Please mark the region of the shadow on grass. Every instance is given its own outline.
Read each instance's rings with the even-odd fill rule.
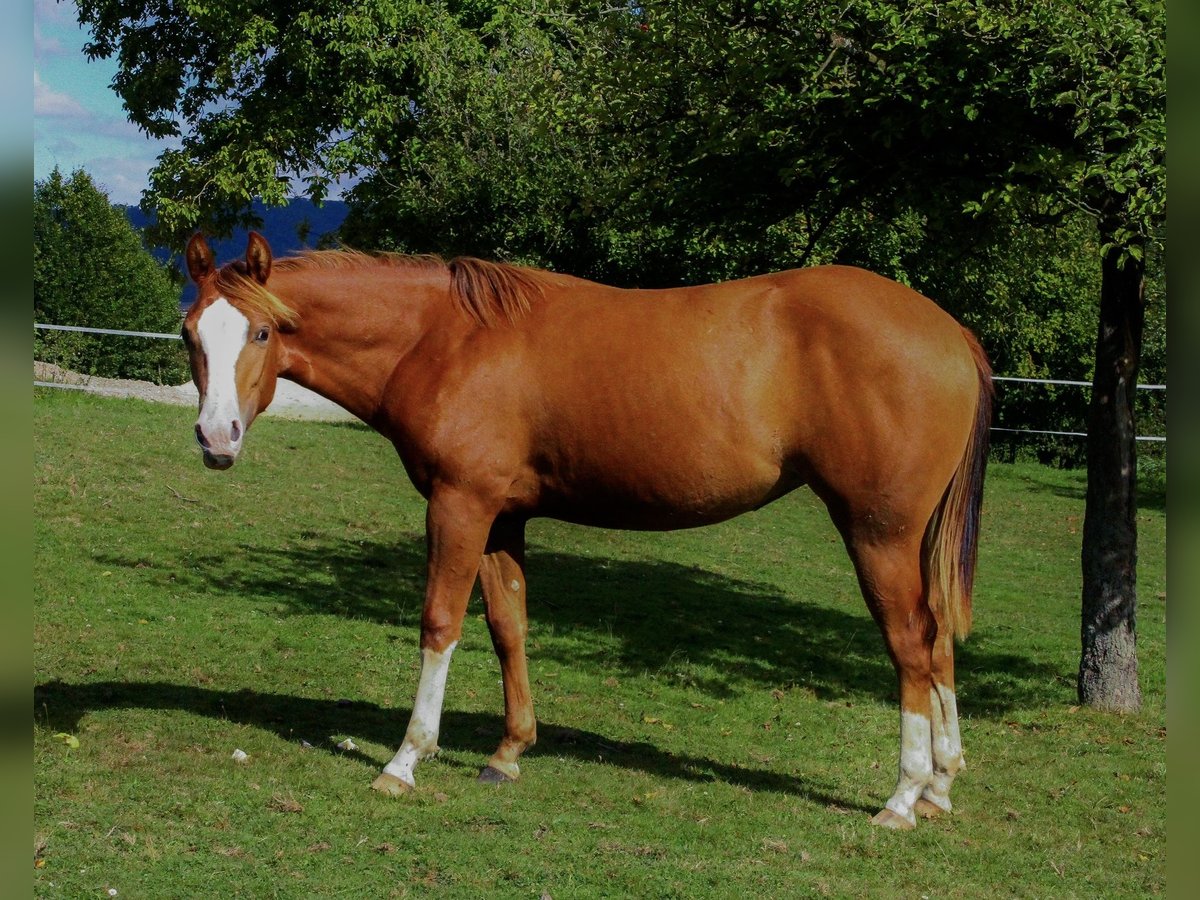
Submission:
[[[668,561],[604,559],[552,551],[531,545],[528,563],[531,658],[604,677],[661,672],[713,697],[728,698],[758,686],[804,685],[820,700],[867,699],[890,705],[898,702],[896,677],[876,627],[860,599],[842,609],[795,598],[829,592],[816,573],[787,597],[775,585],[739,579]],[[217,591],[293,613],[334,615],[409,628],[415,645],[419,628],[425,564],[424,538],[412,534],[399,542],[335,541],[317,536],[302,536],[301,547],[244,546],[235,560],[224,554],[196,555],[158,568],[161,578],[198,591]],[[1008,651],[979,649],[969,641],[957,649],[963,713],[999,715],[1010,709],[1063,701],[1048,689],[1062,673],[1055,667]],[[974,690],[968,673],[995,673]],[[111,555],[99,560],[107,567],[132,564]]]
[[[248,690],[227,691],[161,682],[104,682],[73,684],[55,680],[36,686],[34,693],[35,711],[49,730],[77,733],[82,719],[89,713],[109,709],[178,710],[264,729],[292,743],[313,735],[346,734],[388,746],[399,745],[409,714],[408,710],[386,709],[374,704],[307,698]],[[658,777],[704,782],[724,782],[757,791],[769,791],[798,796],[821,805],[876,812],[853,801],[832,794],[801,777],[724,763],[704,758],[665,751],[649,743],[618,741],[592,732],[542,722],[538,728],[538,743],[527,756],[554,755],[592,762],[601,761]],[[447,711],[442,718],[443,744],[477,754],[482,765],[504,729],[500,715]],[[346,752],[318,744],[313,749],[356,757],[374,772],[386,762],[358,751]]]
[[[1081,503],[1086,503],[1087,483],[1087,475],[1085,470],[1076,470],[1069,473],[1070,479],[1069,484],[1049,478],[1024,475],[1021,479],[1038,493],[1044,492],[1054,496]],[[1137,490],[1137,503],[1139,510],[1165,512],[1167,503],[1165,479],[1153,473],[1139,476]]]

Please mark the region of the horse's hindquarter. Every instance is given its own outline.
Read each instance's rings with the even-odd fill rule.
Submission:
[[[789,319],[802,369],[793,448],[802,459],[813,487],[830,505],[836,519],[867,518],[891,529],[922,528],[959,463],[972,428],[979,390],[978,375],[970,347],[959,324],[929,299],[891,280],[854,268],[830,267],[788,273]]]

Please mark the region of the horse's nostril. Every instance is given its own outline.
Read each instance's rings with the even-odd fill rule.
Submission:
[[[240,421],[234,420],[231,424],[231,441],[235,443],[240,439],[242,431],[241,430]]]
[[[197,441],[201,447],[207,449],[209,448],[209,444],[199,423],[197,423],[195,427],[195,433]]]

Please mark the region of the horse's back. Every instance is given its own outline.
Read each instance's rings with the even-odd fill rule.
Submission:
[[[584,282],[573,286],[551,304],[530,351],[538,358],[527,360],[542,397],[558,394],[555,408],[575,401],[593,410],[636,413],[651,423],[659,413],[676,418],[698,417],[711,427],[721,422],[743,430],[762,420],[778,430],[785,423],[813,417],[828,418],[838,409],[864,408],[863,399],[887,400],[897,411],[924,402],[937,405],[975,396],[975,370],[970,348],[957,321],[926,297],[894,281],[854,267],[824,266],[783,272],[712,285],[655,291],[620,291]]]

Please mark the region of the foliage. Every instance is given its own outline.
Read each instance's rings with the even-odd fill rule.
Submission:
[[[1098,313],[1099,247],[1095,222],[1077,211],[1057,222],[1032,228],[1013,212],[999,211],[990,216],[1000,234],[981,246],[970,242],[919,251],[916,259],[905,257],[912,268],[912,285],[933,297],[984,338],[996,375],[1090,381],[1093,371]],[[1086,431],[1087,386],[997,382],[996,427],[1081,433]],[[1139,380],[1144,383],[1166,382],[1165,308],[1166,298],[1160,241],[1153,241],[1148,270],[1148,321]],[[1049,464],[1082,466],[1086,443],[1080,438],[1000,432],[993,434],[993,453],[1002,459],[1033,458]],[[1138,434],[1166,434],[1166,400],[1164,392],[1138,391]],[[1141,454],[1149,460],[1162,459],[1162,445],[1146,444]],[[932,255],[937,264],[926,265]]]
[[[237,468],[218,476],[200,466],[188,410],[49,391],[34,395],[34,826],[42,866],[33,873],[38,896],[213,896],[385,896],[396,893],[518,897],[667,896],[1149,896],[1166,890],[1166,514],[1161,496],[1143,507],[1141,636],[1146,702],[1143,713],[1115,719],[1073,707],[1081,475],[1030,465],[992,465],[984,511],[975,632],[958,650],[958,692],[969,766],[955,784],[955,815],[902,835],[871,828],[867,818],[893,787],[897,735],[895,678],[844,551],[820,503],[806,490],[724,525],[669,534],[619,533],[540,521],[530,526],[530,673],[541,726],[518,783],[494,787],[473,782],[503,728],[497,664],[475,598],[449,679],[440,757],[420,765],[416,795],[397,803],[366,787],[400,742],[417,681],[424,510],[388,443],[364,428],[260,418]],[[336,749],[349,736],[359,750]]]
[[[36,322],[174,334],[179,330],[179,287],[152,257],[120,209],[114,208],[86,172],[79,170],[66,179],[56,168],[45,180],[34,184],[34,314]],[[34,357],[84,374],[152,380],[161,383],[177,383],[187,377],[186,361],[181,346],[169,341],[74,333],[36,331]]]
[[[387,169],[387,159],[418,131],[430,107],[424,100],[429,89],[437,96],[439,73],[457,74],[454,64],[480,59],[462,41],[467,29],[487,22],[486,4],[399,3],[392,0],[316,0],[296,6],[277,4],[235,6],[188,2],[170,5],[85,0],[78,4],[80,21],[93,31],[87,52],[94,57],[118,54],[122,65],[113,86],[125,101],[131,120],[152,135],[181,135],[180,148],[166,151],[151,176],[151,190],[158,213],[158,233],[177,244],[197,226],[221,233],[245,218],[254,197],[275,204],[285,201],[294,185],[319,201],[339,179]]]
[[[411,129],[379,135],[376,166],[348,193],[352,211],[341,233],[344,241],[355,246],[474,255],[541,265],[559,265],[584,274],[595,271],[588,230],[605,189],[604,174],[609,163],[604,147],[569,133],[555,120],[562,91],[573,89],[572,70],[578,69],[570,22],[497,7],[478,30],[450,27],[412,49],[424,75]]]
[[[1106,221],[1104,246],[1135,254],[1165,214],[1165,90],[1162,3],[1149,0],[999,7],[974,1],[845,4],[706,2],[595,8],[553,0],[524,4],[309,0],[297,9],[269,4],[233,8],[190,2],[170,6],[83,0],[79,19],[93,31],[89,54],[121,57],[116,87],[135,122],[153,135],[181,134],[182,146],[161,158],[150,187],[167,234],[182,234],[199,224],[226,225],[256,196],[279,203],[294,186],[319,199],[339,177],[367,176],[355,198],[435,220],[434,211],[454,210],[462,225],[432,243],[484,244],[499,256],[508,244],[529,246],[505,229],[532,229],[550,259],[571,233],[552,235],[556,220],[580,218],[573,252],[618,259],[639,244],[661,245],[659,256],[752,250],[751,240],[781,229],[808,249],[843,215],[890,221],[912,209],[936,219],[931,230],[942,236],[961,222],[964,206],[979,213],[1005,204],[1027,209],[1031,195],[1048,214],[1078,208]]]
[[[703,280],[835,256],[876,260],[855,252],[916,213],[934,242],[961,232],[964,209],[980,214],[1005,206],[1045,218],[1078,208],[1106,221],[1104,244],[1136,254],[1165,214],[1165,125],[1161,3],[1144,0],[1001,8],[968,0],[908,4],[747,4],[728,0],[599,8],[565,2],[404,4],[383,0],[237,8],[185,2],[171,7],[83,0],[80,21],[92,29],[91,55],[121,55],[116,85],[136,123],[154,135],[181,134],[182,146],[163,155],[150,186],[164,234],[179,238],[200,224],[220,231],[245,213],[254,197],[281,203],[294,188],[320,199],[339,178],[358,179],[350,194],[360,209],[346,232],[359,244],[409,245],[566,265],[576,272],[647,284]]]

